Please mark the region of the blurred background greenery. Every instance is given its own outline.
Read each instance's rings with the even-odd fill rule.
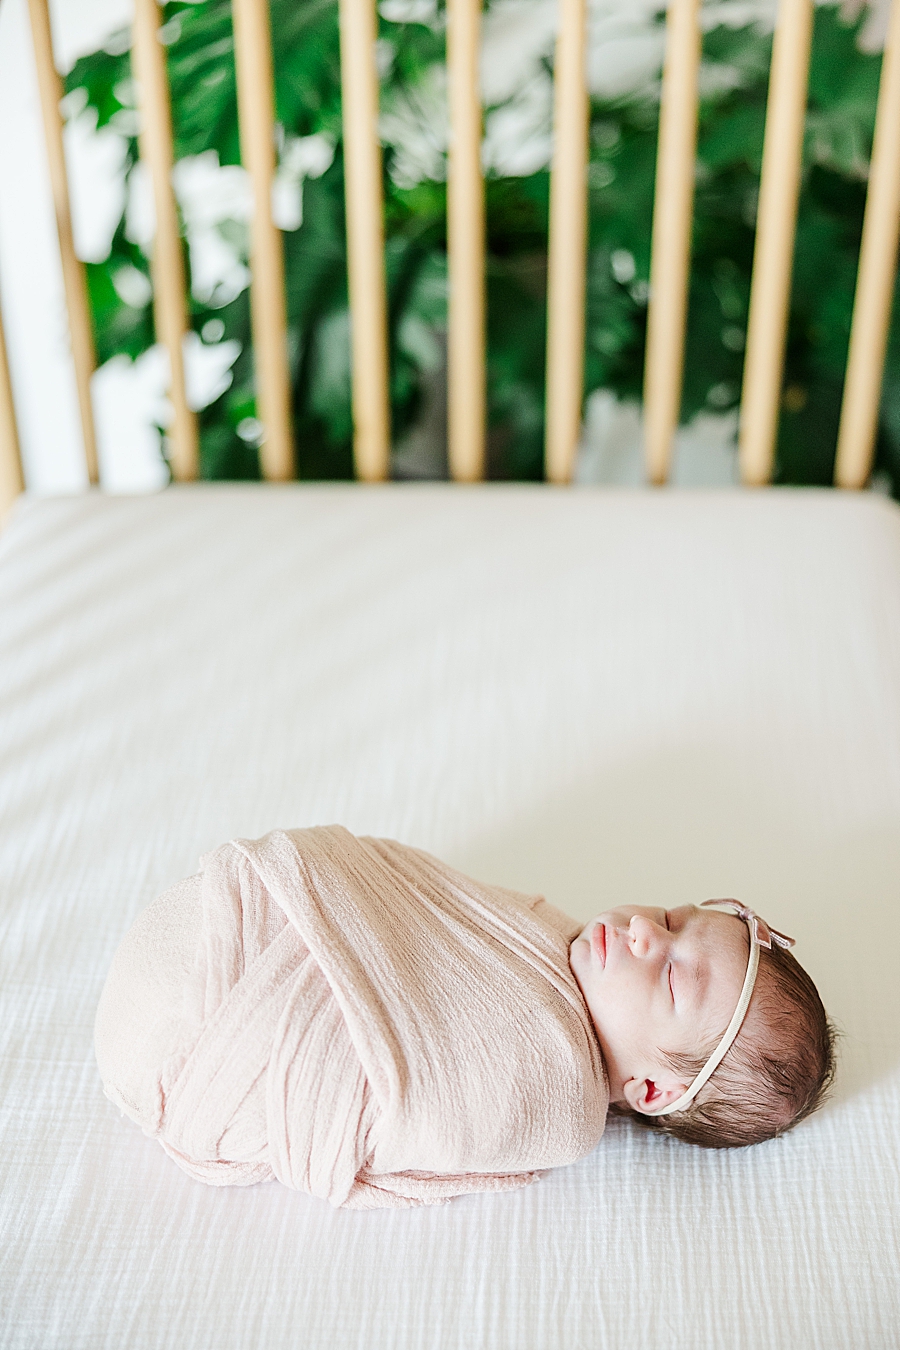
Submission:
[[[298,473],[301,478],[348,478],[352,474],[349,345],[343,205],[337,0],[271,0],[282,201]],[[860,21],[846,22],[834,5],[816,10],[803,175],[776,472],[781,483],[827,484],[831,480],[881,58],[858,44]],[[392,407],[396,476],[441,476],[445,471],[443,400],[447,277],[445,228],[444,23],[440,5],[387,2],[379,19]],[[259,476],[246,266],[247,205],[239,154],[229,0],[172,1],[163,12],[172,95],[178,187],[191,272],[191,323],[206,347],[232,343],[232,382],[200,413],[202,474],[209,479]],[[717,23],[705,31],[692,267],[682,419],[736,408],[740,390],[771,37],[755,24]],[[542,472],[549,129],[520,116],[512,132],[520,151],[487,170],[489,477],[537,480]],[[585,394],[605,388],[623,400],[640,400],[659,88],[658,72],[627,92],[592,99]],[[154,344],[147,257],[146,188],[137,165],[136,118],[126,33],[76,63],[67,79],[69,115],[89,115],[127,137],[128,200],[106,260],[87,265],[100,363],[121,352],[134,359]],[[877,446],[877,473],[900,497],[900,307],[895,304]],[[523,109],[521,89],[505,101],[514,116]],[[541,72],[549,86],[550,54]]]

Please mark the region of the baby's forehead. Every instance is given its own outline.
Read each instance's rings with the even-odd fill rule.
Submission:
[[[726,940],[732,940],[746,945],[748,940],[747,928],[745,923],[738,915],[711,908],[701,907],[695,904],[686,904],[669,911],[670,917],[681,921],[693,931],[713,934]]]
[[[688,938],[689,963],[693,964],[696,995],[693,1011],[702,1020],[711,1019],[710,1027],[718,1026],[723,1016],[729,1017],[736,1005],[747,968],[750,941],[746,923],[736,915],[692,905],[686,905],[668,913],[670,924],[676,935],[683,934]]]

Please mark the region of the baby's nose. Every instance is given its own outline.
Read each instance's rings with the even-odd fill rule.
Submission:
[[[643,915],[635,915],[630,920],[629,929],[633,953],[641,958],[653,951],[662,933],[661,927]]]

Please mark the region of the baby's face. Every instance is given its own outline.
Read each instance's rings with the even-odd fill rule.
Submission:
[[[570,965],[586,1002],[599,1039],[610,1080],[611,1100],[626,1101],[635,1109],[651,1111],[675,1099],[688,1084],[666,1064],[666,1054],[700,1055],[722,1035],[736,1008],[747,967],[749,937],[744,923],[734,916],[689,905],[671,910],[630,906],[610,910],[591,920],[570,946]]]

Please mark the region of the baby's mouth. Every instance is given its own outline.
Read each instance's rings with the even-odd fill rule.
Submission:
[[[605,924],[598,921],[591,936],[591,944],[595,953],[604,967],[606,963],[607,947]]]

